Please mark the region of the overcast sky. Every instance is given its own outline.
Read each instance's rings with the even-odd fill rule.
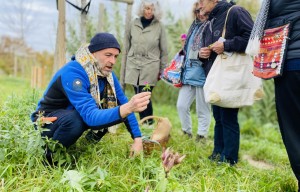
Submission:
[[[22,23],[28,28],[25,32],[25,37],[27,44],[35,50],[42,51],[43,49],[54,53],[55,45],[56,31],[58,16],[58,12],[56,6],[56,0],[7,0],[1,1],[0,12],[0,36],[8,35],[7,36],[17,37],[17,33],[14,31],[21,31],[16,27],[20,25],[21,10],[20,7],[23,7],[24,15],[25,17]],[[182,17],[189,17],[192,5],[195,0],[160,0],[163,10],[171,10],[177,18]],[[112,2],[109,0],[92,0],[91,3],[89,14],[95,18],[98,18],[99,3],[103,3],[108,11],[112,9]],[[66,4],[66,15],[67,22],[76,22],[76,18],[80,21],[79,15],[77,10],[68,4]],[[125,16],[126,5],[122,3],[118,3],[121,14]],[[71,2],[79,6],[80,4],[80,0],[68,0]],[[136,4],[139,0],[135,0]],[[133,10],[135,12],[135,4]],[[22,2],[24,6],[21,6]]]

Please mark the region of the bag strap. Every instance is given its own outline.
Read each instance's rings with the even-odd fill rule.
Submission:
[[[229,13],[233,7],[237,6],[235,5],[232,6],[228,9],[227,14],[226,16],[224,25],[222,33],[222,37],[225,38],[226,28],[227,21]]]

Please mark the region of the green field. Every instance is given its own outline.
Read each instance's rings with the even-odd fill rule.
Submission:
[[[241,138],[240,145],[239,162],[234,168],[226,164],[219,165],[207,159],[213,148],[213,121],[210,129],[209,136],[205,142],[196,143],[194,139],[189,139],[181,133],[180,123],[175,105],[154,102],[155,115],[168,117],[173,125],[169,145],[174,151],[187,155],[183,162],[172,169],[167,180],[164,177],[164,173],[160,157],[162,151],[155,151],[149,155],[142,155],[135,158],[128,158],[130,144],[132,143],[130,136],[123,126],[114,134],[108,134],[97,144],[90,143],[83,137],[73,146],[67,150],[60,147],[54,141],[42,140],[38,131],[35,131],[29,117],[30,113],[35,109],[38,99],[42,92],[31,89],[28,82],[20,79],[1,77],[0,82],[1,99],[0,104],[0,191],[10,192],[37,191],[129,191],[143,191],[147,188],[151,191],[159,191],[232,192],[274,192],[278,191],[287,192],[297,191],[296,180],[291,170],[285,149],[277,126],[271,123],[260,123],[254,115],[251,119],[247,110],[242,110],[240,114]],[[58,160],[59,166],[43,166],[43,147],[46,142],[58,150],[54,157]],[[150,135],[152,130],[142,126],[143,135]],[[193,131],[196,135],[196,116],[193,111]]]

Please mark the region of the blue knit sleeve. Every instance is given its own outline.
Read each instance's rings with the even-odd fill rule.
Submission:
[[[125,124],[127,128],[130,133],[132,138],[141,137],[142,135],[140,130],[139,127],[137,120],[134,113],[130,113],[132,114],[128,115],[125,121]],[[123,91],[121,88],[120,84],[115,74],[113,72],[113,78],[114,80],[117,97],[118,103],[120,105],[124,104],[128,102],[128,100]]]
[[[78,63],[74,61],[70,66],[64,69],[61,74],[62,86],[70,102],[78,112],[88,126],[96,126],[101,127],[110,126],[118,123],[122,121],[119,110],[119,106],[114,108],[108,109],[99,109],[94,99],[89,92],[89,88],[90,84],[88,77],[82,66]]]

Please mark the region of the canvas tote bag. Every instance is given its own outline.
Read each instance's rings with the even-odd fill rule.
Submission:
[[[230,57],[224,53],[217,56],[207,77],[204,87],[205,100],[209,103],[215,105],[222,107],[229,108],[239,108],[244,106],[248,106],[253,105],[254,101],[258,100],[262,98],[264,94],[262,84],[262,80],[256,77],[252,74],[253,66],[253,60],[251,56],[243,53],[238,53],[234,52]],[[227,13],[223,30],[222,37],[225,38],[226,26],[227,19],[231,8],[230,8]]]

